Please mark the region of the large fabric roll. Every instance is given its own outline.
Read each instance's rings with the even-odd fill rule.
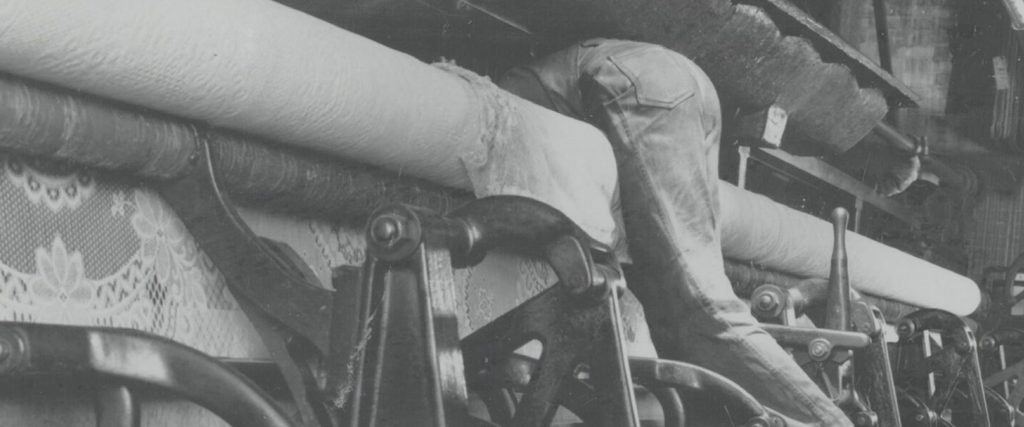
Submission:
[[[349,155],[376,164],[404,164],[406,172],[464,187],[457,144],[439,145],[430,150],[410,150],[408,140],[431,146],[435,141],[460,141],[481,135],[480,100],[474,98],[466,83],[400,52],[382,48],[373,42],[267,0],[204,0],[142,1],[124,0],[52,1],[17,0],[0,2],[0,40],[0,66],[7,72],[213,124],[336,153],[340,145]],[[411,154],[424,161],[406,161]]]
[[[833,243],[833,231],[830,223],[779,204],[765,197],[744,191],[724,182],[720,185],[721,205],[721,218],[720,223],[724,256],[739,260],[753,260],[767,267],[802,277],[828,277]],[[972,313],[980,302],[981,295],[977,285],[968,278],[939,267],[918,258],[854,233],[850,232],[846,239],[851,285],[859,291],[922,307],[943,309],[962,316]]]
[[[412,57],[269,0],[53,0],[12,0],[0,2],[0,70],[175,115],[379,166],[453,187],[473,190],[477,195],[516,194],[537,198],[561,209],[597,238],[610,244],[614,227],[608,203],[615,186],[615,161],[609,149],[592,149],[608,145],[597,129],[502,92],[484,78],[449,65],[430,66]],[[529,168],[493,159],[529,159]],[[537,186],[536,182],[561,182],[562,186]]]
[[[615,185],[614,161],[601,133],[592,127],[499,92],[479,77],[437,69],[406,55],[267,0],[52,0],[7,0],[0,3],[0,70],[187,118],[266,137],[278,143],[298,145],[459,188],[474,190],[478,195],[500,193],[529,195],[560,208],[599,240],[609,241],[612,227],[607,202]],[[119,167],[118,161],[126,162],[141,172],[180,168],[192,152],[193,126],[171,124],[162,132],[155,128],[170,122],[130,113],[97,111],[92,121],[104,118],[117,126],[82,123],[80,113],[92,108],[91,102],[80,105],[72,97],[43,95],[30,90],[4,104],[12,129],[34,131],[11,143],[31,152],[50,152],[105,167]],[[832,236],[827,223],[724,185],[722,226],[724,255],[804,277],[827,277]],[[972,312],[980,298],[976,284],[965,278],[860,236],[848,240],[852,286],[861,291],[920,306],[945,309],[961,315]],[[503,156],[520,159],[501,168],[488,160]],[[543,186],[552,193],[540,194],[526,192],[537,183],[561,183]],[[46,128],[24,117],[52,116]],[[321,198],[339,194],[315,189],[307,192]],[[305,186],[302,176],[288,174],[289,182]],[[35,139],[48,148],[23,147]],[[76,140],[83,133],[99,137],[90,141]],[[36,104],[46,98],[65,105]]]

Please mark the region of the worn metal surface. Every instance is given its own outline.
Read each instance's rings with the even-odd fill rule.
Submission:
[[[15,323],[0,323],[0,345],[5,356],[0,363],[0,377],[94,375],[97,380],[111,384],[126,383],[142,384],[192,401],[208,409],[234,426],[291,427],[293,423],[264,392],[234,371],[212,358],[180,344],[132,330]],[[134,406],[131,397],[115,387],[106,391],[114,394],[100,397],[107,409],[131,410]],[[137,413],[108,414],[100,419],[125,425],[137,420]]]
[[[871,410],[878,416],[878,425],[886,427],[901,427],[901,416],[892,368],[889,347],[884,331],[885,319],[877,308],[857,300],[853,305],[853,322],[857,331],[868,335],[872,342],[865,348],[854,352],[854,388],[859,391]]]
[[[844,208],[837,208],[832,212],[833,244],[830,274],[828,282],[803,282],[800,286],[784,289],[770,284],[761,286],[754,291],[751,310],[760,317],[778,319],[783,325],[763,324],[762,328],[783,346],[793,349],[797,359],[808,373],[858,427],[900,426],[895,388],[882,327],[884,321],[879,310],[860,300],[855,300],[851,293],[845,242],[848,214]],[[824,302],[822,329],[790,327],[799,313],[815,302]]]
[[[972,331],[961,318],[941,310],[925,309],[907,316],[896,327],[900,337],[894,356],[894,374],[898,386],[924,403],[929,410],[937,414],[951,412],[954,424],[987,427],[991,425],[975,337]],[[942,338],[940,348],[931,336],[932,332]],[[921,412],[920,408],[913,404],[907,411]]]
[[[564,214],[535,200],[513,196],[481,198],[445,216],[406,206],[385,207],[372,216],[367,228],[368,256],[360,324],[370,335],[357,373],[351,421],[353,425],[464,425],[483,422],[467,415],[464,371],[477,383],[491,362],[500,362],[521,344],[539,336],[545,346],[544,369],[529,384],[513,413],[506,395],[482,392],[488,402],[505,410],[495,412],[495,418],[521,426],[546,425],[551,420],[563,382],[574,372],[586,372],[598,398],[580,405],[580,416],[593,422],[616,426],[639,425],[629,370],[625,357],[616,289],[621,286],[621,274],[611,253],[594,246]],[[518,324],[508,313],[463,340],[460,348],[455,320],[455,298],[452,265],[469,266],[480,262],[488,251],[498,248],[543,254],[561,282],[513,311],[529,314],[527,323]],[[594,264],[596,256],[603,264]]]
[[[139,400],[125,384],[115,384],[101,383],[96,385],[94,400],[97,421],[96,422],[97,427],[139,427],[141,414],[139,408]]]
[[[639,426],[630,378],[621,376],[630,371],[626,363],[618,330],[617,296],[610,296],[598,304],[583,304],[565,287],[555,286],[526,302],[465,338],[462,346],[466,362],[466,372],[472,376],[493,370],[519,347],[534,339],[540,340],[544,346],[538,369],[522,390],[523,394],[517,403],[511,426],[541,426],[549,424],[564,397],[565,390],[584,374],[591,385],[593,399],[574,408],[578,416],[594,425],[621,426]]]
[[[235,211],[229,196],[221,190],[216,158],[217,154],[204,138],[198,142],[198,152],[189,170],[183,172],[180,178],[159,183],[156,188],[179,216],[186,227],[196,238],[197,243],[220,269],[231,292],[238,300],[240,306],[259,333],[268,351],[279,365],[297,407],[302,423],[328,425],[337,414],[323,396],[325,377],[324,371],[339,375],[342,371],[329,365],[347,360],[352,344],[351,331],[335,325],[348,317],[337,318],[338,294],[320,286],[295,262],[286,248],[258,238]]]
[[[990,397],[990,411],[1011,418],[1015,421],[1024,422],[1024,414],[1020,409],[1024,403],[1024,360],[1010,361],[1008,354],[1019,355],[1021,347],[1024,346],[1024,331],[1014,328],[1004,328],[991,331],[980,338],[979,343],[985,375],[984,384],[989,391],[995,394],[1007,404],[1004,406],[998,403],[993,404]]]
[[[837,207],[832,211],[831,218],[833,225],[833,247],[824,325],[825,328],[838,331],[847,331],[852,330],[850,314],[851,306],[851,292],[848,268],[848,259],[846,251],[845,238],[849,218],[849,214],[843,207]]]

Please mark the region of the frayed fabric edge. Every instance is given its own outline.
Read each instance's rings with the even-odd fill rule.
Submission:
[[[524,175],[524,168],[501,163],[510,159],[526,160],[531,158],[527,151],[529,142],[516,139],[523,137],[523,117],[518,102],[527,102],[497,86],[489,78],[463,68],[451,62],[443,60],[432,65],[443,71],[450,73],[466,81],[479,112],[480,136],[459,156],[475,195],[479,197],[501,194],[522,196],[541,201],[559,209],[568,215],[595,240],[611,245],[616,241],[615,221],[611,219],[607,225],[594,219],[579,209],[567,209],[567,202],[534,186],[537,176],[528,173]]]
[[[472,94],[476,99],[479,110],[481,129],[481,134],[470,150],[460,156],[475,192],[478,196],[484,193],[489,193],[494,183],[480,181],[487,181],[482,170],[490,161],[492,151],[501,150],[511,142],[513,131],[521,123],[520,114],[512,96],[496,85],[487,77],[461,67],[452,62],[443,60],[432,65],[437,68],[457,76],[468,83]]]

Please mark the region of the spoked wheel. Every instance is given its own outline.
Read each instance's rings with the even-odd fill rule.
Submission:
[[[1005,328],[988,333],[979,340],[979,347],[984,351],[986,372],[984,384],[1001,402],[997,408],[1001,413],[1004,409],[1003,402],[1008,409],[1009,413],[1002,416],[1011,420],[1016,424],[1005,425],[1024,425],[1024,365],[1024,358],[1019,357],[1024,346],[1024,330],[1016,328]]]
[[[1001,426],[1014,427],[1019,425],[1018,420],[1018,412],[1011,403],[1002,396],[994,389],[987,387],[985,389],[985,397],[992,426]],[[961,401],[966,400],[966,395],[961,392]]]
[[[958,317],[950,313],[932,309],[924,309],[904,317],[896,327],[901,338],[895,349],[894,370],[897,386],[902,388],[899,398],[903,418],[908,426],[933,426],[950,425],[964,427],[1006,426],[1007,414],[989,410],[991,404],[1002,405],[1001,398],[987,390],[983,382],[975,337],[972,330]]]
[[[962,390],[956,390],[948,407],[943,413],[937,413],[929,406],[923,392],[913,389],[908,390],[898,389],[898,400],[902,416],[901,420],[904,427],[930,427],[934,426],[943,427],[947,426],[968,427],[974,425],[969,415],[969,398],[967,393]],[[985,397],[989,410],[989,419],[992,426],[1002,426],[1013,427],[1019,425],[1016,418],[1018,414],[1007,401],[993,389],[986,388]]]

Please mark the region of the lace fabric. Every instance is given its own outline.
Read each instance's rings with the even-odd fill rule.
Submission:
[[[5,176],[0,181],[0,209],[3,213],[0,234],[0,319],[8,321],[129,328],[161,335],[218,357],[264,358],[265,350],[213,264],[201,251],[170,207],[151,190],[121,176],[102,174],[58,163],[0,154]]]

